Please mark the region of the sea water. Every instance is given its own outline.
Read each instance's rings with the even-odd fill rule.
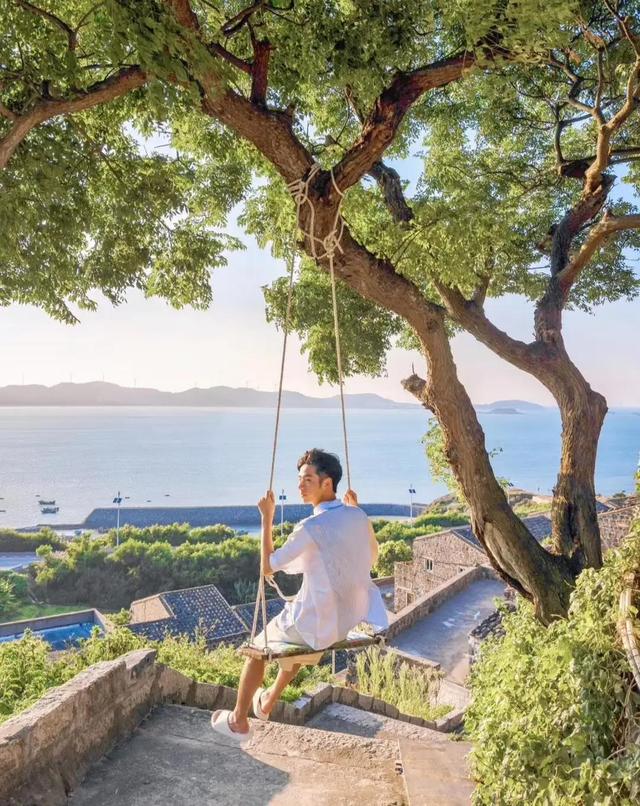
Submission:
[[[166,506],[252,504],[264,493],[268,482],[275,415],[272,409],[132,407],[0,407],[0,511],[0,526],[28,526],[38,523],[79,524],[95,506],[110,506],[119,490],[125,506]],[[415,487],[415,501],[429,501],[447,490],[431,478],[421,439],[428,427],[428,415],[423,409],[348,410],[348,425],[352,483],[363,502],[409,503],[409,486]],[[499,450],[492,459],[496,473],[518,487],[548,493],[556,480],[560,451],[560,416],[554,408],[519,414],[480,413],[488,450]],[[297,503],[296,460],[308,447],[319,447],[344,455],[339,410],[287,409],[283,410],[274,485],[278,496],[283,489],[289,503]],[[640,409],[618,409],[608,413],[600,442],[597,466],[597,491],[603,495],[632,489],[640,445]],[[37,499],[55,499],[60,509],[56,515],[42,515]]]

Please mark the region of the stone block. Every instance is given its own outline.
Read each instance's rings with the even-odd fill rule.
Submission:
[[[303,724],[311,714],[313,702],[312,697],[307,695],[304,695],[292,704],[296,710],[298,717],[296,724]]]
[[[358,707],[363,710],[370,711],[372,707],[373,700],[373,696],[364,694],[359,694],[358,699]]]
[[[221,697],[221,685],[202,683],[196,683],[192,695],[192,704],[194,707],[208,710],[215,710],[218,706],[217,704]]]
[[[371,709],[373,712],[381,715],[385,715],[386,711],[386,704],[384,701],[374,697],[372,700],[372,705]]]
[[[397,719],[400,713],[398,708],[390,703],[386,703],[385,708],[385,715],[390,718]]]
[[[270,719],[277,722],[285,722],[285,704],[279,699],[274,706],[271,712]]]
[[[409,720],[410,724],[416,725],[419,726],[424,726],[424,724],[425,720],[420,717],[414,716],[415,715],[410,715],[410,719]]]
[[[450,732],[454,730],[462,724],[464,720],[464,711],[461,710],[455,711],[436,721],[436,730],[443,732]]]
[[[322,683],[311,692],[310,693],[312,700],[312,711],[318,709],[328,702],[332,700],[333,690],[334,687],[328,683]]]
[[[339,699],[338,701],[342,704],[349,706],[353,706],[357,705],[358,700],[359,696],[357,690],[351,688],[343,687],[336,687],[339,691]]]
[[[168,701],[183,704],[192,704],[193,690],[195,687],[194,681],[172,668],[161,664],[157,664],[157,676],[158,696],[161,701]]]
[[[332,689],[332,702],[336,703],[340,701],[342,687],[340,686],[333,686]]]
[[[148,673],[152,671],[157,654],[157,651],[153,649],[143,649],[130,652],[123,656],[122,660],[124,660],[126,670],[132,679],[139,677],[142,673]]]

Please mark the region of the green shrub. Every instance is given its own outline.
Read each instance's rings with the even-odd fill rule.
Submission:
[[[430,510],[417,517],[414,521],[414,526],[419,527],[433,527],[440,531],[445,530],[453,526],[465,525],[469,525],[469,518],[462,514],[446,513],[438,513]]]
[[[97,631],[78,648],[52,658],[49,645],[29,632],[19,641],[0,644],[0,679],[4,683],[0,688],[0,722],[33,704],[50,688],[66,682],[85,668],[101,661],[113,660],[132,650],[151,647],[157,649],[157,660],[198,681],[237,687],[243,664],[243,660],[232,646],[222,645],[209,651],[202,635],[193,643],[185,637],[176,638],[170,636],[159,642],[152,642],[134,634],[123,626],[103,637]],[[331,679],[330,667],[317,667],[304,667],[283,693],[282,699],[292,702],[321,682]],[[277,663],[267,667],[266,684],[271,685],[277,673]]]
[[[178,546],[188,542],[216,544],[243,534],[224,524],[215,524],[202,527],[193,528],[187,523],[176,523],[168,525],[153,525],[146,527],[137,527],[130,525],[126,525],[120,528],[118,534],[114,528],[107,533],[107,541],[114,547],[119,540],[120,544],[130,540],[149,544],[156,543],[168,543],[172,546]]]
[[[0,529],[0,552],[34,552],[40,546],[47,545],[57,550],[65,547],[65,543],[52,529],[44,528],[36,533],[23,533],[8,529]]]
[[[394,540],[409,540],[442,531],[453,526],[468,524],[468,518],[461,515],[449,514],[450,515],[428,511],[411,522],[399,521],[392,521],[380,519],[371,522],[379,544]]]
[[[258,594],[259,581],[256,579],[239,579],[234,584],[234,593],[237,602],[241,604],[255,602]]]
[[[372,647],[356,653],[357,687],[361,693],[373,696],[395,706],[403,713],[429,720],[438,719],[450,710],[450,706],[434,706],[439,688],[442,673],[435,669],[422,669],[405,664],[392,652],[383,654],[378,647]]]
[[[394,562],[406,562],[411,561],[413,555],[412,548],[406,543],[402,541],[394,540],[382,544],[379,548],[378,558],[373,570],[376,576],[381,577],[390,576],[394,574]]]
[[[0,578],[8,581],[12,587],[15,595],[19,601],[26,601],[28,598],[28,592],[29,588],[28,583],[28,578],[26,574],[12,571],[0,571]]]
[[[187,540],[190,542],[214,543],[220,543],[234,537],[236,537],[240,534],[232,528],[223,524],[210,525],[210,526],[195,528],[190,530]]]
[[[167,542],[144,542],[128,538],[115,550],[110,543],[110,538],[93,540],[84,536],[70,544],[64,556],[54,556],[44,548],[44,562],[33,570],[36,591],[39,597],[54,603],[81,603],[109,611],[129,606],[133,600],[160,592],[214,583],[231,604],[241,603],[236,586],[237,582],[258,579],[260,546],[258,541],[248,536],[230,538],[220,543],[194,542],[187,541],[174,548]],[[294,592],[300,584],[297,579],[279,574],[278,583],[286,594]],[[240,589],[243,597],[247,594],[246,586]]]
[[[0,620],[6,620],[14,613],[15,613],[18,607],[18,600],[16,596],[14,587],[10,581],[6,578],[0,578]]]
[[[473,772],[479,783],[475,795],[476,803],[487,804],[630,804],[640,802],[640,744],[625,745],[633,728],[631,714],[639,715],[640,697],[632,687],[629,666],[617,635],[618,603],[625,576],[640,568],[640,525],[636,524],[633,534],[618,551],[609,551],[602,571],[586,570],[579,576],[568,616],[545,629],[536,619],[529,604],[521,601],[515,613],[504,615],[505,637],[486,641],[472,673],[473,702],[467,714],[466,726],[473,743]]]
[[[107,534],[107,538],[111,545],[115,546],[117,542],[121,544],[129,540],[145,543],[168,543],[174,547],[187,541],[191,528],[187,523],[180,524],[175,523],[170,525],[152,525],[148,527],[140,528],[128,524],[117,530],[112,528]]]

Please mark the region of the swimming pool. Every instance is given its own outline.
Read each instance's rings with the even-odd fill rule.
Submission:
[[[40,637],[51,645],[54,650],[62,650],[74,646],[78,646],[80,641],[90,637],[93,629],[97,627],[103,634],[103,630],[94,622],[82,622],[58,627],[54,627],[40,630],[32,630],[33,635]],[[19,640],[24,636],[25,631],[19,632],[0,637],[0,643],[4,643],[12,641]]]
[[[28,629],[34,635],[40,637],[51,645],[53,650],[61,650],[78,645],[80,641],[89,638],[94,627],[98,629],[102,635],[107,633],[109,626],[100,612],[92,608],[67,613],[24,620],[0,623],[0,644],[20,640]]]

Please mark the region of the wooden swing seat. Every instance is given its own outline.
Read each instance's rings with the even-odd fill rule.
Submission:
[[[312,654],[315,651],[307,646],[289,644],[289,643],[273,641],[269,643],[267,647],[254,645],[250,643],[241,644],[237,650],[240,655],[261,660],[277,660],[281,658],[288,658]],[[384,633],[369,635],[363,632],[354,630],[349,632],[347,638],[328,647],[323,650],[316,650],[324,652],[354,649],[384,643]]]

